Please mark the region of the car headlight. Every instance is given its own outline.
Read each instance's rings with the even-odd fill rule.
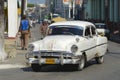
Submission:
[[[34,50],[34,45],[32,44],[31,43],[28,47],[28,51],[30,51],[30,52]]]
[[[74,53],[76,53],[78,49],[78,46],[74,45],[71,47],[71,52]]]

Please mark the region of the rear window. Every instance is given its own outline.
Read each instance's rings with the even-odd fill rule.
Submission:
[[[106,28],[108,27],[104,24],[95,24],[96,28],[108,29]]]

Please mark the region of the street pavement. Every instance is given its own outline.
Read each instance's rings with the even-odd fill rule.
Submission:
[[[120,36],[118,35],[111,34],[110,41],[115,42],[120,44]]]
[[[15,54],[15,57],[6,59],[5,61],[0,62],[0,69],[12,68],[16,68],[28,66],[26,63],[25,54],[28,52],[25,50],[21,50],[21,48],[19,47],[17,47],[17,54]],[[40,25],[38,24],[36,24],[36,26],[32,28],[31,29],[31,35],[30,42],[36,41],[41,39],[40,29]],[[119,37],[115,35],[111,35],[110,41],[111,39],[110,43],[111,41],[117,43],[115,42],[120,43],[120,38],[117,38]]]
[[[8,58],[5,60],[1,62],[0,63],[0,69],[15,68],[28,66],[26,64],[25,54],[27,53],[27,50],[21,50],[20,43],[21,42],[17,42],[19,43],[19,45],[17,43],[17,45],[15,43],[15,42],[14,38],[13,40],[9,39],[5,39],[5,45],[8,45],[5,47],[7,47],[6,51],[8,52],[7,55],[8,53]],[[40,40],[41,39],[40,28],[40,24],[36,24],[36,26],[32,28],[31,29],[31,37],[29,41],[29,43],[35,41]],[[16,47],[16,51],[15,49],[15,44],[16,46]],[[11,50],[14,50],[12,53]],[[14,47],[12,47],[13,45]]]
[[[63,70],[60,69],[59,66],[44,66],[40,72],[33,72],[33,71],[30,67],[26,66],[25,67],[23,66],[17,65],[20,62],[19,61],[14,61],[18,63],[14,63],[15,68],[14,66],[13,68],[13,66],[9,64],[10,65],[6,64],[6,66],[4,63],[4,67],[8,66],[9,68],[0,69],[0,80],[120,80],[120,48],[119,50],[120,44],[113,42],[110,41],[108,42],[109,46],[109,50],[110,48],[109,53],[108,51],[104,57],[104,63],[102,64],[95,64],[97,63],[93,60],[87,63],[87,66],[81,71],[73,71],[69,69],[71,69],[70,67],[62,68]],[[20,58],[25,56],[24,55],[23,53],[22,55],[22,52],[17,54],[16,59],[19,58],[23,59],[22,61],[21,59],[20,63],[24,63],[25,62],[24,58]],[[19,57],[20,55],[21,57]]]

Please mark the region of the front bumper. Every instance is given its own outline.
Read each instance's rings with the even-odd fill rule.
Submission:
[[[32,52],[34,53],[29,54],[31,53],[26,54],[29,56],[26,57],[28,62],[28,63],[33,64],[41,64],[39,65],[46,64],[62,64],[60,65],[69,64],[78,64],[79,60],[80,60],[80,56],[75,56],[71,53],[63,52]]]

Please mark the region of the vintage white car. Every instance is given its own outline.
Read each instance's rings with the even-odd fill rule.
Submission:
[[[106,36],[109,40],[110,36],[110,31],[105,23],[95,23],[96,28],[98,32],[98,34],[99,34],[103,36]]]
[[[98,62],[96,63],[103,63],[103,57],[105,54],[107,50],[107,38],[102,36],[98,35],[96,30],[95,25],[89,22],[83,21],[63,21],[65,22],[60,22],[54,23],[50,25],[48,31],[47,30],[48,35],[44,38],[41,40],[30,43],[28,48],[28,52],[26,56],[27,59],[29,63],[30,63],[33,70],[34,71],[38,71],[41,69],[42,65],[55,65],[53,64],[65,65],[69,64],[72,66],[70,66],[72,69],[73,65],[75,69],[78,70],[82,70],[84,67],[86,62],[90,60],[96,58],[94,59]]]

